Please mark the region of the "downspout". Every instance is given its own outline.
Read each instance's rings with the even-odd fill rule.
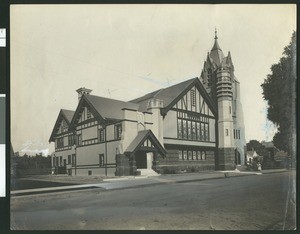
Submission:
[[[77,166],[77,145],[75,148],[75,177],[77,174],[77,168],[76,170]]]
[[[77,139],[77,134],[76,127],[74,132],[73,130],[73,136],[74,136],[73,140],[73,144],[75,145],[74,149],[75,147],[75,165],[74,163],[75,169],[74,171],[76,176],[77,172],[77,168],[76,170],[77,160],[77,148],[79,141],[78,137]],[[71,163],[72,161],[73,156],[71,153]],[[74,166],[72,165],[71,165],[72,167]]]
[[[216,143],[215,164],[215,170],[220,170],[219,166],[220,168],[219,153],[219,138],[218,123],[218,115],[219,114],[215,115],[215,137]]]
[[[107,134],[106,127],[108,126],[104,125],[105,137],[105,174],[107,177]]]

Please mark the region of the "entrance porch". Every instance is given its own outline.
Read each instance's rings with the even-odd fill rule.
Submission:
[[[155,172],[158,165],[157,157],[161,156],[161,157],[165,158],[166,152],[163,147],[152,132],[151,130],[144,130],[140,131],[136,137],[128,147],[124,153],[124,155],[117,155],[116,162],[117,163],[116,174],[117,176],[130,175],[149,175],[147,176],[159,175]]]

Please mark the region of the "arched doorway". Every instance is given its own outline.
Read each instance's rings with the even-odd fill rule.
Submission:
[[[235,150],[235,164],[237,165],[241,165],[241,155],[237,148]]]

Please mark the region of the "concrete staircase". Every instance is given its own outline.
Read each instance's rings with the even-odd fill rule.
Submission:
[[[137,169],[137,171],[140,171],[142,176],[158,176],[161,174],[159,174],[153,170],[151,169]]]

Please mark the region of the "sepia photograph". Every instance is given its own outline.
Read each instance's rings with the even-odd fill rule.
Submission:
[[[297,69],[296,30],[297,4],[50,4],[12,4],[10,8],[10,153],[10,230],[296,230],[296,101]]]

